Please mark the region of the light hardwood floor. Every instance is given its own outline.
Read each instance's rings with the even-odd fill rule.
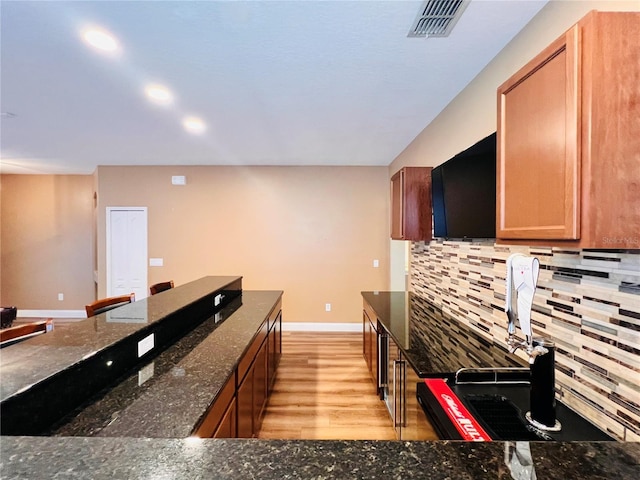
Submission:
[[[394,440],[395,436],[387,410],[377,396],[362,353],[362,333],[283,332],[282,347],[283,352],[274,389],[267,406],[259,437],[266,439],[345,439]]]

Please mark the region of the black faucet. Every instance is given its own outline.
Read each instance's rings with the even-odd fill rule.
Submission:
[[[562,428],[560,422],[556,419],[555,404],[555,346],[553,342],[538,337],[531,342],[533,347],[529,353],[530,375],[530,410],[526,415],[527,420],[537,428],[547,431],[558,431]]]
[[[529,357],[530,373],[530,411],[525,415],[528,421],[537,428],[547,431],[558,431],[562,428],[555,415],[555,345],[550,341],[543,339],[534,339],[531,321],[531,312],[539,271],[539,260],[535,257],[527,256],[520,253],[513,253],[506,259],[506,270],[505,311],[508,318],[508,337],[507,341],[511,354],[521,347],[527,352]],[[521,342],[515,337],[517,323],[524,334],[525,339]]]

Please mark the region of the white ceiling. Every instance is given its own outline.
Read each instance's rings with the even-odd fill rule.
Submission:
[[[112,1],[46,2],[1,1],[1,27],[1,173],[92,173],[97,165],[388,165],[529,21],[547,1],[473,0],[448,38],[407,38],[407,34],[423,1]],[[122,45],[122,56],[113,59],[90,49],[80,38],[80,29],[88,23],[101,26],[112,32]],[[149,104],[143,92],[144,85],[151,81],[169,86],[177,98],[170,108]],[[187,113],[197,115],[207,123],[207,131],[198,137],[184,132],[180,122]]]

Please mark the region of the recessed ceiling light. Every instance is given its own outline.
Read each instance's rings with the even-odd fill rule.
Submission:
[[[145,93],[148,98],[155,103],[162,105],[170,105],[173,101],[173,95],[169,89],[161,85],[154,84],[150,84],[145,87]]]
[[[117,53],[120,49],[119,43],[113,35],[107,31],[101,28],[87,27],[82,32],[82,37],[84,41],[92,47],[101,51],[109,53]]]
[[[183,119],[182,124],[185,129],[190,133],[197,134],[201,134],[206,130],[206,126],[204,122],[199,118],[191,116],[192,117],[187,117]]]

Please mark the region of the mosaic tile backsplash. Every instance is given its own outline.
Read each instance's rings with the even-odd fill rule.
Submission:
[[[504,311],[506,260],[511,253],[517,252],[538,257],[541,266],[532,314],[533,335],[552,339],[556,345],[556,395],[563,402],[621,441],[640,441],[640,250],[593,250],[508,246],[485,241],[477,242],[435,240],[429,243],[417,242],[412,244],[411,267],[411,290],[424,297],[471,326],[478,333],[506,345],[507,321]],[[518,350],[517,355],[524,359],[526,355]]]

